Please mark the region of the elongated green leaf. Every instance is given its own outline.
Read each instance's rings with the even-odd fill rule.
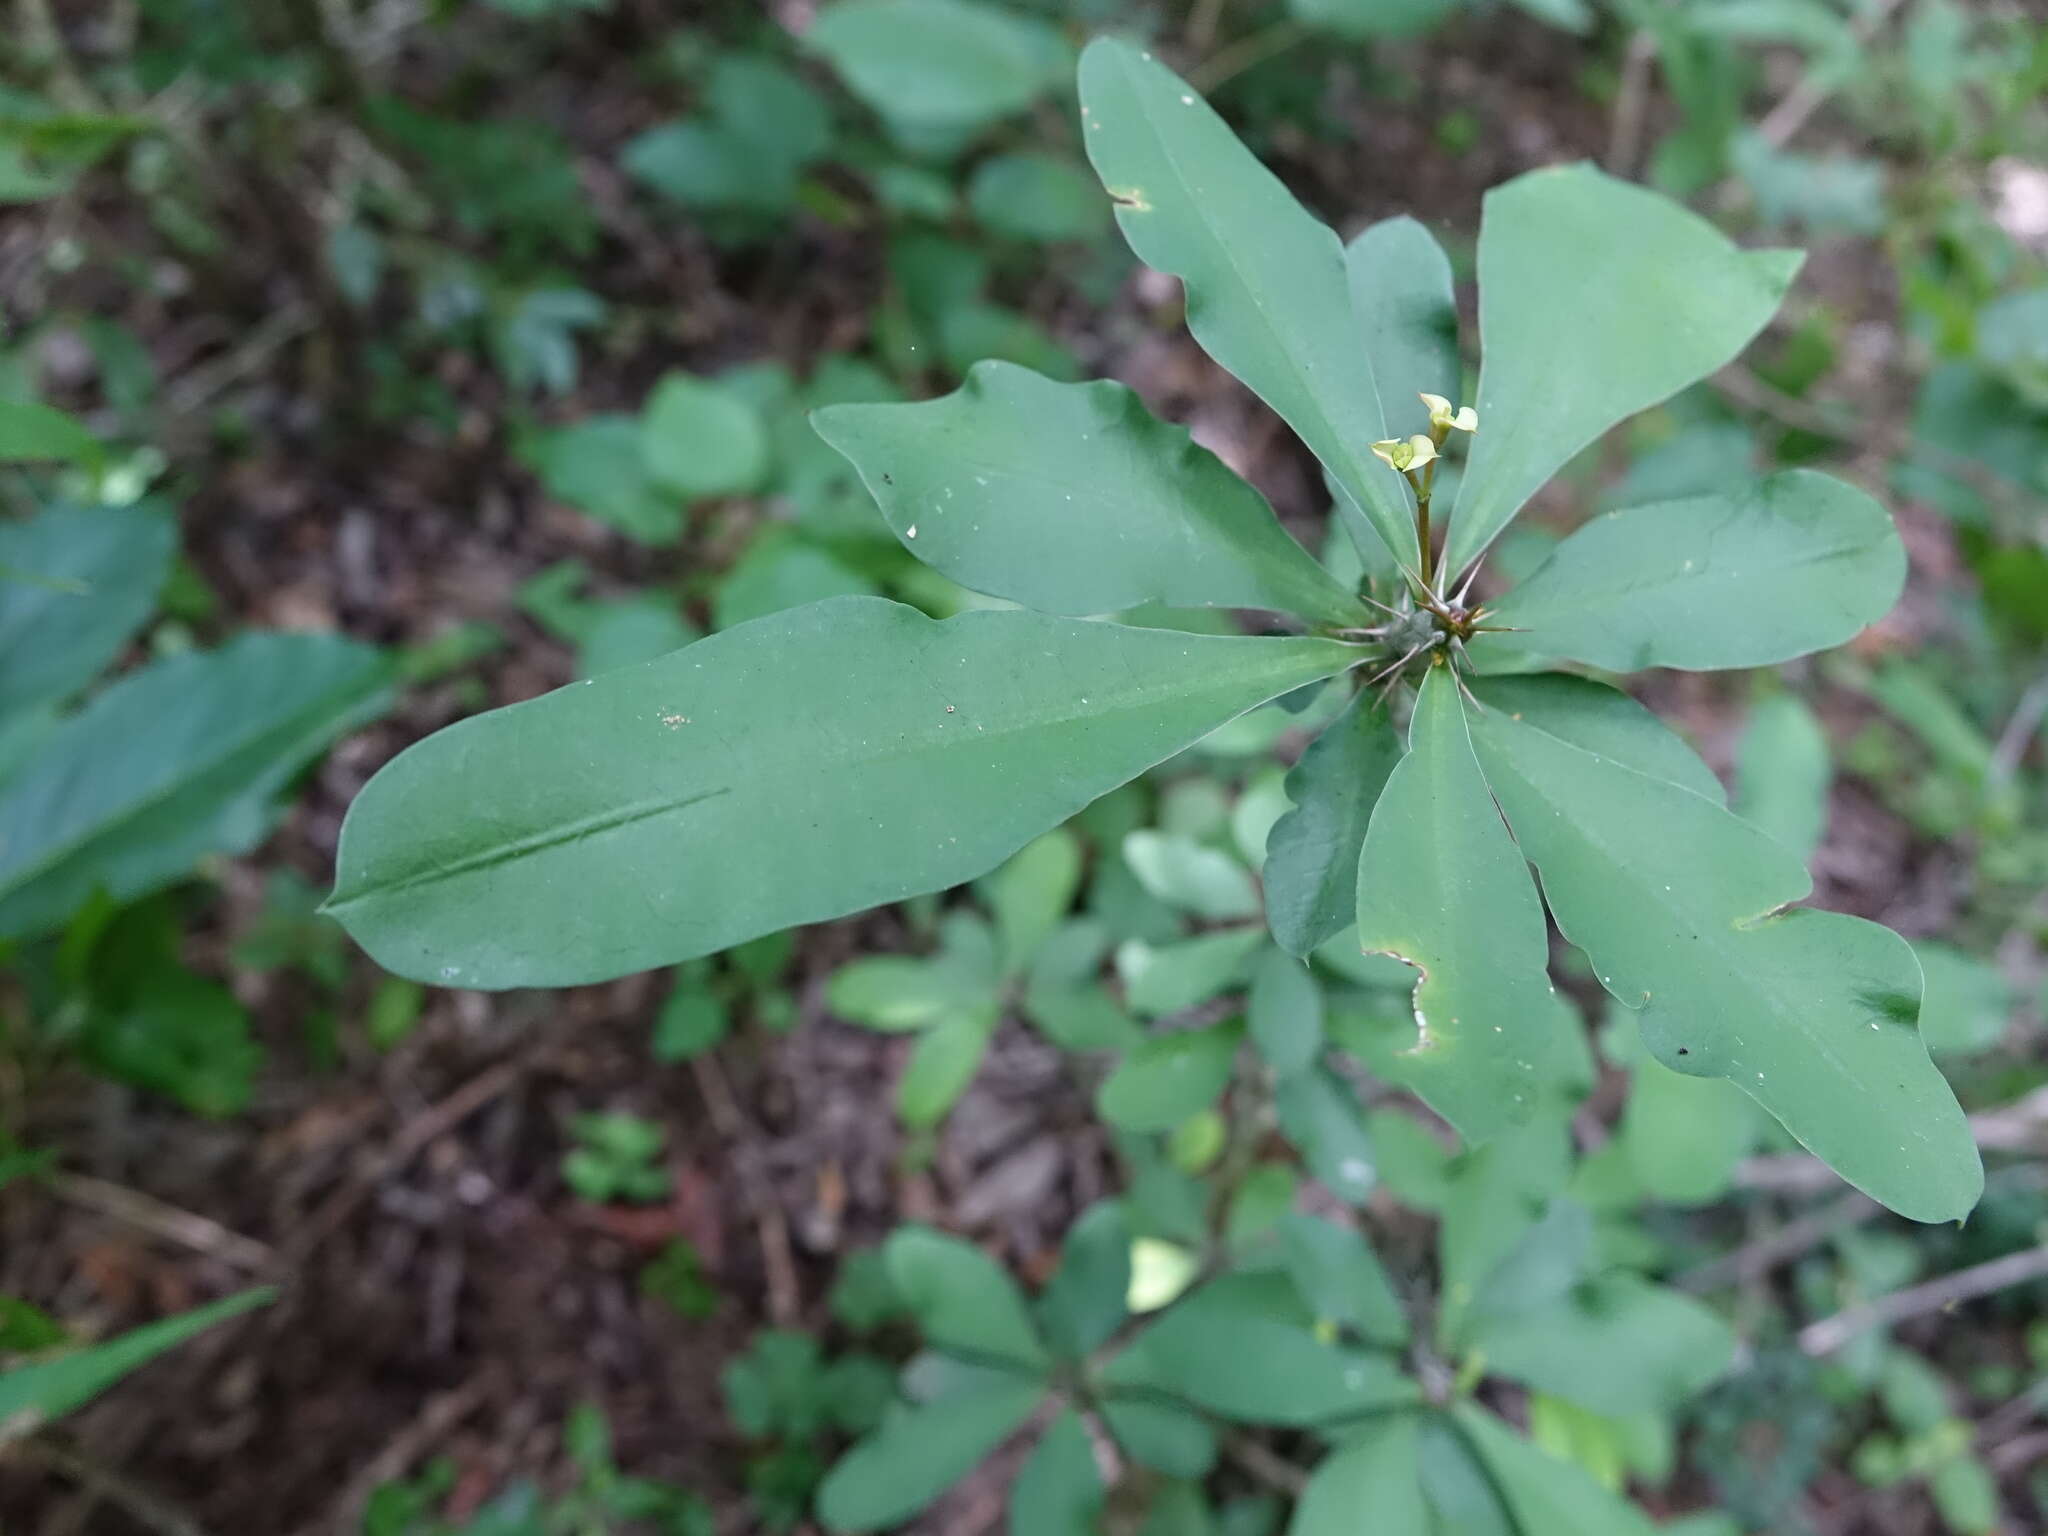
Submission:
[[[1221,930],[1171,944],[1155,946],[1136,940],[1125,942],[1116,953],[1116,968],[1124,982],[1128,1007],[1143,1016],[1155,1017],[1195,1005],[1217,995],[1238,978],[1252,954],[1261,947],[1264,936],[1256,927]]]
[[[1484,1353],[1489,1369],[1609,1417],[1674,1411],[1725,1371],[1734,1351],[1734,1334],[1718,1316],[1693,1299],[1620,1272],[1578,1285],[1553,1305],[1483,1318],[1466,1335],[1471,1345]]]
[[[1261,900],[1250,873],[1232,855],[1182,834],[1164,833],[1147,828],[1128,833],[1122,847],[1124,860],[1148,892],[1166,904],[1211,921],[1223,921],[1257,917]]]
[[[859,1442],[836,1464],[818,1491],[818,1516],[829,1530],[841,1533],[869,1532],[893,1525],[918,1511],[966,1474],[1031,1415],[1044,1395],[1044,1384],[996,1371],[966,1374],[957,1387],[925,1403],[893,1406],[879,1429]]]
[[[0,524],[0,718],[45,702],[60,702],[83,688],[113,659],[130,634],[149,617],[176,546],[176,523],[159,508],[144,505],[120,508],[50,507],[26,522]]]
[[[1458,319],[1451,266],[1436,238],[1419,222],[1403,215],[1370,225],[1352,240],[1345,252],[1349,291],[1380,390],[1388,436],[1404,437],[1429,430],[1428,410],[1419,397],[1425,391],[1457,402],[1462,380]]]
[[[1602,1487],[1577,1465],[1554,1457],[1521,1437],[1486,1410],[1468,1403],[1451,1409],[1463,1439],[1490,1475],[1491,1482],[1512,1515],[1517,1536],[1654,1536],[1655,1527],[1638,1509]]]
[[[1077,1413],[1070,1408],[1060,1413],[1047,1428],[1010,1491],[1008,1531],[1014,1536],[1075,1536],[1093,1530],[1106,1494],[1088,1433]]]
[[[1243,1029],[1232,1020],[1202,1029],[1176,1031],[1148,1038],[1128,1055],[1101,1085],[1096,1100],[1098,1114],[1121,1129],[1140,1132],[1169,1130],[1216,1100],[1228,1083]]]
[[[1416,1425],[1413,1415],[1390,1415],[1361,1427],[1316,1467],[1296,1506],[1286,1536],[1356,1536],[1367,1530],[1374,1536],[1432,1536],[1433,1526],[1424,1502],[1419,1476]]]
[[[1763,699],[1752,710],[1737,749],[1738,813],[1806,860],[1810,860],[1825,831],[1833,764],[1827,735],[1813,711],[1793,693],[1779,692]]]
[[[1491,620],[1522,631],[1479,636],[1474,644],[1569,658],[1618,672],[1660,666],[1699,670],[1767,665],[1842,643],[1890,610],[1904,585],[1905,555],[1888,512],[1866,493],[1816,471],[1792,470],[1768,477],[1745,489],[1628,508],[1599,516],[1564,541],[1536,572],[1495,604]]]
[[[965,132],[1022,108],[1065,76],[1072,56],[1058,31],[1046,22],[966,0],[842,0],[823,9],[804,37],[806,44],[828,57],[855,95],[890,122],[920,134]]]
[[[641,455],[648,475],[661,487],[687,499],[743,493],[757,487],[768,467],[769,442],[761,414],[736,390],[679,371],[666,374],[650,395],[640,422]]]
[[[1323,1046],[1323,1002],[1320,987],[1305,963],[1276,949],[1266,949],[1253,969],[1252,984],[1247,1006],[1247,1022],[1255,1047],[1277,1076],[1284,1078],[1302,1071],[1317,1059]]]
[[[1625,1158],[1646,1195],[1675,1204],[1703,1204],[1719,1198],[1732,1186],[1737,1165],[1753,1146],[1760,1122],[1756,1106],[1727,1081],[1673,1072],[1645,1053],[1633,1066],[1633,1079],[1618,1138]]]
[[[1318,1066],[1286,1078],[1277,1085],[1274,1106],[1282,1131],[1300,1150],[1309,1169],[1338,1197],[1355,1206],[1364,1204],[1376,1181],[1375,1158],[1355,1090],[1332,1070]]]
[[[1407,1318],[1378,1259],[1359,1230],[1292,1211],[1281,1218],[1280,1228],[1287,1268],[1298,1292],[1319,1318],[1351,1327],[1369,1342],[1397,1350],[1410,1340]]]
[[[1628,695],[1606,684],[1562,673],[1472,680],[1472,691],[1483,707],[1532,726],[1562,741],[1648,775],[1669,781],[1720,804],[1726,799],[1721,782],[1695,751],[1657,716]]]
[[[1000,1010],[993,999],[977,1009],[946,1019],[922,1033],[898,1085],[898,1111],[906,1127],[924,1130],[940,1122],[972,1081],[1000,1021]]]
[[[0,791],[0,936],[37,935],[59,926],[97,889],[123,902],[180,877],[204,854],[245,849],[267,828],[274,797],[298,768],[337,736],[378,712],[387,697],[388,666],[375,650],[328,636],[251,633],[211,653],[192,653],[153,663],[109,687],[52,732]]]
[[[1049,613],[1086,616],[1151,604],[1275,609],[1334,624],[1364,624],[1367,613],[1280,525],[1262,496],[1178,428],[1152,418],[1134,392],[1117,383],[1061,384],[1006,362],[977,363],[956,393],[924,404],[842,404],[815,413],[817,432],[853,463],[909,552],[966,587]]]
[[[1538,897],[1522,854],[1510,838],[1473,755],[1462,700],[1449,668],[1437,667],[1425,679],[1411,726],[1409,755],[1395,769],[1375,808],[1359,865],[1358,942],[1368,952],[1392,954],[1417,969],[1414,1002],[1417,1038],[1408,1060],[1411,1086],[1468,1139],[1483,1139],[1526,1119],[1537,1103],[1536,1085],[1553,1075],[1541,1070],[1559,1023],[1547,975],[1548,940]]]
[[[1292,1306],[1276,1306],[1265,1276],[1235,1274],[1212,1282],[1179,1301],[1106,1368],[1104,1380],[1114,1386],[1149,1386],[1169,1391],[1224,1417],[1256,1423],[1306,1425],[1413,1403],[1419,1393],[1387,1356],[1337,1345],[1321,1337],[1282,1276],[1277,1278]]]
[[[34,401],[0,400],[0,463],[64,461],[92,468],[104,462],[105,450],[98,438],[68,414]]]
[[[268,1288],[248,1291],[155,1324],[139,1328],[107,1342],[0,1374],[0,1445],[79,1408],[137,1368],[216,1324],[269,1302],[276,1293]]]
[[[1794,251],[1740,251],[1706,221],[1661,196],[1581,165],[1532,171],[1486,194],[1478,255],[1483,356],[1478,399],[1479,429],[1452,522],[1443,567],[1452,580],[1483,551],[1533,493],[1573,456],[1618,422],[1667,398],[1727,363],[1747,345],[1775,311],[1801,261]]]
[[[1295,807],[1274,824],[1267,837],[1263,877],[1267,917],[1276,942],[1289,953],[1303,958],[1356,921],[1358,860],[1374,807],[1404,749],[1385,712],[1368,694],[1355,695],[1343,714],[1312,742],[1286,778],[1286,790]]]
[[[1806,895],[1811,885],[1798,858],[1709,799],[1547,733],[1536,724],[1490,710],[1474,720],[1473,737],[1488,780],[1521,844],[1541,872],[1549,905],[1566,936],[1588,952],[1609,994],[1640,1013],[1645,1039],[1657,1059],[1677,1071],[1734,1081],[1848,1180],[1902,1214],[1923,1221],[1955,1219],[1971,1208],[1981,1190],[1982,1169],[1965,1119],[1917,1034],[1920,970],[1904,940],[1875,925],[1824,911],[1777,909]]]
[[[661,658],[458,724],[401,755],[366,786],[344,825],[331,910],[386,968],[423,980],[483,987],[562,985],[623,974],[975,877],[1092,800],[1249,707],[1346,665],[1355,653],[1333,642],[1199,637],[1007,612],[974,612],[944,623],[880,599],[847,596],[752,621]]]
[[[1048,1359],[1027,1314],[1024,1302],[1007,1273],[978,1247],[925,1226],[905,1226],[892,1234],[883,1250],[891,1281],[927,1340],[944,1349],[1038,1370]]]
[[[1085,144],[1131,248],[1141,260],[1184,281],[1189,329],[1207,353],[1265,400],[1310,447],[1402,565],[1418,567],[1418,547],[1402,484],[1392,470],[1370,456],[1369,443],[1386,436],[1381,392],[1354,329],[1340,322],[1350,306],[1341,242],[1242,146],[1222,119],[1170,70],[1126,43],[1099,38],[1083,54],[1079,79]]]
[[[1170,1402],[1142,1397],[1119,1398],[1112,1396],[1104,1400],[1101,1410],[1104,1422],[1122,1450],[1136,1463],[1173,1477],[1198,1478],[1206,1475],[1216,1460],[1216,1433],[1209,1421],[1193,1411]]]
[[[1039,1312],[1044,1334],[1051,1347],[1064,1358],[1079,1359],[1106,1342],[1128,1315],[1127,1301],[1131,1272],[1131,1230],[1122,1204],[1104,1201],[1091,1206],[1070,1226],[1063,1241],[1060,1266],[1041,1294]]]

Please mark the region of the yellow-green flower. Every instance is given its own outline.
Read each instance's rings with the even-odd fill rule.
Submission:
[[[1427,434],[1416,434],[1406,439],[1390,439],[1371,444],[1372,453],[1398,471],[1405,473],[1422,468],[1438,458],[1435,442]]]

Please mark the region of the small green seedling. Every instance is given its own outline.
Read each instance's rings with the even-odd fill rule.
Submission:
[[[666,1198],[670,1183],[668,1171],[658,1162],[667,1134],[660,1124],[625,1112],[600,1112],[574,1115],[570,1128],[578,1145],[561,1158],[562,1177],[578,1197],[599,1204],[612,1202],[653,1203]]]
[[[979,877],[1090,802],[1252,708],[1333,676],[1355,679],[1355,698],[1289,778],[1294,807],[1268,837],[1264,903],[1278,943],[1298,957],[1339,935],[1414,972],[1407,1082],[1473,1144],[1526,1125],[1573,1023],[1551,989],[1545,907],[1663,1067],[1735,1084],[1852,1183],[1918,1221],[1959,1219],[1979,1198],[1983,1173],[1967,1121],[1919,1036],[1921,970],[1907,943],[1874,923],[1798,906],[1812,887],[1801,856],[1728,811],[1721,784],[1689,747],[1621,691],[1576,672],[1763,667],[1849,640],[1899,595],[1905,558],[1888,514],[1864,492],[1809,470],[1602,515],[1562,542],[1525,581],[1498,591],[1484,561],[1513,516],[1570,460],[1609,429],[1729,363],[1770,320],[1800,264],[1792,252],[1741,250],[1684,208],[1583,166],[1534,171],[1488,194],[1477,251],[1483,368],[1466,414],[1447,259],[1420,224],[1392,219],[1342,247],[1181,80],[1135,47],[1101,40],[1080,64],[1083,138],[1133,251],[1183,282],[1194,338],[1271,405],[1321,460],[1367,579],[1340,583],[1287,535],[1259,494],[1115,383],[1063,385],[1009,364],[983,364],[953,396],[922,404],[842,405],[816,413],[817,430],[855,464],[905,550],[961,585],[1018,605],[945,620],[872,597],[833,598],[745,623],[660,659],[454,725],[388,764],[350,809],[330,909],[387,968],[444,985],[505,988],[590,982]],[[1275,633],[1253,638],[1130,626],[1099,618],[1146,604],[1264,610]],[[1437,474],[1454,438],[1471,445],[1450,507]]]

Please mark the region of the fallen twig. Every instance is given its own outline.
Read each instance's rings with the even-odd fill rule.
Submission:
[[[237,1233],[210,1218],[183,1209],[122,1185],[80,1174],[54,1173],[43,1179],[44,1186],[61,1199],[247,1271],[266,1272],[277,1260],[276,1252],[267,1245]]]
[[[1815,1357],[1829,1354],[1867,1330],[1944,1310],[1962,1302],[2048,1276],[2048,1244],[2043,1244],[1851,1307],[1807,1326],[1797,1335],[1801,1352]]]
[[[780,1327],[795,1327],[801,1319],[801,1296],[786,1219],[772,1189],[768,1187],[752,1154],[754,1135],[713,1052],[706,1052],[691,1059],[695,1077],[714,1124],[733,1149],[732,1161],[744,1193],[753,1210],[767,1281],[770,1318]]]
[[[80,1454],[43,1439],[29,1439],[10,1446],[7,1453],[12,1457],[35,1463],[74,1482],[90,1498],[111,1503],[158,1536],[210,1536],[193,1518],[141,1484]]]
[[[1682,1290],[1705,1294],[1727,1286],[1750,1283],[1782,1264],[1797,1258],[1845,1227],[1867,1220],[1881,1212],[1884,1208],[1861,1192],[1852,1192],[1832,1204],[1791,1221],[1764,1236],[1714,1260],[1679,1274],[1672,1282]]]

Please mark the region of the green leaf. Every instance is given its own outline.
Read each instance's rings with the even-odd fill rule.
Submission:
[[[1460,489],[1443,564],[1450,581],[1483,552],[1524,503],[1564,464],[1616,423],[1671,396],[1732,360],[1775,312],[1800,263],[1797,252],[1739,250],[1707,221],[1659,195],[1580,165],[1532,171],[1486,194],[1478,252],[1483,363],[1478,396],[1479,430]]]
[[[1131,1228],[1120,1203],[1104,1201],[1088,1207],[1068,1230],[1062,1245],[1061,1262],[1041,1296],[1040,1313],[1044,1331],[1054,1351],[1065,1359],[1081,1359],[1106,1342],[1128,1315],[1127,1300],[1131,1271]]]
[[[1302,23],[1350,39],[1417,36],[1434,28],[1460,7],[1461,0],[1288,0],[1288,13]]]
[[[1488,1412],[1468,1402],[1450,1410],[1465,1441],[1491,1477],[1491,1481],[1514,1518],[1517,1536],[1654,1536],[1654,1526],[1640,1511],[1606,1490],[1576,1465],[1554,1458],[1515,1433]]]
[[[519,444],[520,457],[536,472],[550,495],[648,545],[671,543],[679,537],[684,523],[683,509],[674,496],[657,487],[651,479],[642,452],[642,426],[637,418],[615,414],[595,416],[571,425],[533,433]]]
[[[1484,1286],[1539,1222],[1570,1175],[1571,1149],[1568,1127],[1560,1115],[1546,1115],[1461,1155],[1454,1163],[1442,1209],[1439,1243],[1443,1298],[1438,1330],[1440,1339],[1456,1339]]]
[[[267,829],[274,799],[298,769],[336,737],[379,712],[387,697],[389,667],[376,650],[331,636],[249,633],[210,653],[191,653],[152,663],[107,688],[50,733],[0,791],[0,936],[32,936],[58,928],[96,889],[124,902],[181,877],[205,854],[246,849]]]
[[[105,461],[106,453],[98,438],[68,414],[34,401],[0,399],[0,464],[59,461],[94,469]]]
[[[813,416],[818,433],[854,463],[891,526],[915,556],[963,585],[1046,612],[1084,616],[1153,604],[1276,609],[1335,624],[1366,623],[1365,611],[1283,529],[1263,498],[1180,428],[1157,421],[1132,391],[1111,381],[1064,385],[1003,361],[978,362],[958,391],[938,400],[914,404],[839,405]]]
[[[1383,396],[1354,328],[1335,322],[1351,309],[1342,247],[1336,235],[1304,210],[1278,179],[1248,152],[1218,115],[1170,70],[1126,43],[1098,38],[1083,54],[1079,76],[1085,144],[1132,250],[1143,262],[1184,281],[1188,327],[1205,351],[1270,405],[1315,453],[1400,563],[1415,569],[1420,560],[1405,489],[1393,470],[1369,455],[1368,444],[1385,436]]]
[[[923,1130],[937,1124],[971,1083],[1002,1015],[993,1001],[977,1009],[943,1020],[922,1034],[898,1086],[898,1111],[906,1126]]]
[[[1023,1300],[1007,1273],[978,1247],[927,1227],[913,1225],[897,1229],[886,1242],[884,1256],[896,1292],[928,1341],[948,1351],[1035,1371],[1047,1366],[1048,1357],[1033,1328]]]
[[[463,722],[400,754],[360,794],[343,829],[332,912],[386,968],[427,981],[486,987],[568,985],[676,962],[763,934],[973,879],[1092,800],[1258,703],[1349,664],[1353,651],[1328,641],[1190,636],[1007,612],[973,612],[943,623],[877,598],[841,598],[747,623],[659,659]],[[489,760],[494,771],[481,781],[464,765]]]
[[[1112,1386],[1146,1385],[1174,1393],[1211,1412],[1243,1422],[1301,1426],[1332,1421],[1416,1402],[1419,1393],[1386,1356],[1325,1342],[1300,1304],[1278,1305],[1269,1278],[1277,1278],[1286,1297],[1293,1298],[1285,1277],[1233,1275],[1208,1283],[1174,1305],[1105,1370],[1104,1380]]]
[[[1418,1448],[1415,1418],[1404,1414],[1377,1419],[1356,1431],[1319,1464],[1303,1490],[1287,1530],[1287,1536],[1353,1536],[1368,1529],[1372,1536],[1430,1536],[1437,1529],[1426,1508],[1418,1472]]]
[[[1246,960],[1263,945],[1264,935],[1258,928],[1238,928],[1211,933],[1175,943],[1154,946],[1139,940],[1128,941],[1117,949],[1116,964],[1130,1009],[1144,1017],[1157,1017],[1208,1001],[1242,977]]]
[[[804,36],[806,45],[826,55],[855,96],[888,121],[919,136],[964,134],[1018,111],[1066,78],[1072,55],[1058,31],[1046,23],[964,0],[842,0],[823,9]]]
[[[1201,1478],[1209,1472],[1216,1458],[1216,1434],[1208,1421],[1192,1411],[1169,1402],[1135,1397],[1125,1398],[1110,1396],[1101,1403],[1102,1418],[1122,1450],[1136,1463],[1172,1477]]]
[[[715,993],[689,981],[679,981],[664,1003],[657,1019],[651,1043],[651,1053],[658,1062],[671,1063],[696,1058],[715,1048],[729,1032],[730,1022],[726,1005]]]
[[[1165,903],[1203,919],[1218,921],[1256,917],[1261,909],[1259,892],[1248,870],[1229,854],[1183,835],[1142,828],[1127,835],[1122,846],[1123,858],[1146,890]]]
[[[1028,967],[1067,914],[1081,883],[1083,853],[1079,839],[1064,826],[1035,839],[981,882],[982,892],[994,916],[1003,973],[1014,975]]]
[[[1285,1135],[1296,1144],[1313,1173],[1329,1190],[1350,1205],[1362,1205],[1376,1181],[1375,1158],[1355,1092],[1345,1081],[1327,1068],[1314,1068],[1282,1080],[1275,1089],[1275,1111]]]
[[[1467,1335],[1470,1344],[1484,1355],[1488,1368],[1600,1414],[1612,1416],[1675,1411],[1725,1371],[1734,1352],[1735,1336],[1722,1320],[1696,1300],[1620,1272],[1579,1285],[1557,1304],[1483,1319]]]
[[[1093,1529],[1107,1493],[1098,1470],[1090,1437],[1078,1414],[1070,1408],[1060,1413],[1048,1427],[1011,1488],[1007,1529],[1014,1536],[1078,1536]]]
[[[1940,1054],[1964,1054],[1986,1050],[1997,1044],[2008,1030],[2013,1002],[2011,988],[1996,964],[1945,943],[1924,939],[1913,946],[1924,977],[1924,991],[1919,1023],[1921,1035],[1930,1051]]]
[[[50,507],[25,522],[0,524],[0,717],[69,698],[98,675],[152,611],[176,549],[177,523],[157,507],[139,505],[119,508]]]
[[[1427,407],[1419,397],[1425,391],[1457,402],[1462,386],[1459,329],[1452,270],[1447,256],[1426,226],[1404,215],[1370,225],[1346,246],[1345,261],[1352,304],[1363,333],[1363,346],[1378,379],[1388,437],[1405,437],[1430,430]]]
[[[946,956],[929,960],[897,955],[879,955],[852,961],[835,972],[827,985],[827,1004],[835,1015],[873,1029],[890,1032],[925,1029],[992,1001],[995,978],[947,961]]]
[[[1060,156],[1026,152],[991,156],[978,165],[968,185],[968,200],[976,218],[992,232],[1029,240],[1053,242],[1091,239],[1108,226],[1107,212],[1096,185],[1081,167]]]
[[[1697,1205],[1717,1200],[1732,1187],[1736,1168],[1754,1145],[1759,1124],[1754,1105],[1729,1082],[1674,1072],[1646,1054],[1634,1063],[1631,1086],[1618,1137],[1630,1168],[1647,1196],[1674,1204]]]
[[[1280,1227],[1287,1268],[1299,1293],[1318,1318],[1354,1329],[1366,1342],[1398,1350],[1410,1339],[1407,1319],[1384,1271],[1364,1236],[1356,1229],[1297,1212],[1282,1217]]]
[[[879,1430],[861,1440],[835,1464],[818,1491],[817,1516],[833,1533],[871,1532],[907,1519],[964,1476],[1031,1416],[1045,1393],[1043,1384],[996,1371],[966,1373],[950,1392],[916,1405],[893,1405]]]
[[[1793,693],[1778,692],[1761,699],[1751,711],[1737,747],[1737,813],[1809,862],[1825,831],[1833,766],[1828,737],[1814,712]]]
[[[1541,871],[1546,897],[1563,933],[1588,954],[1610,995],[1640,1014],[1645,1039],[1658,1060],[1675,1070],[1734,1081],[1848,1180],[1902,1214],[1923,1221],[1955,1220],[1973,1206],[1983,1172],[1966,1121],[1918,1035],[1919,969],[1904,941],[1876,925],[1832,913],[1777,909],[1808,894],[1810,883],[1800,860],[1710,799],[1549,734],[1537,723],[1490,710],[1474,720],[1473,737],[1490,784],[1525,852]]]
[[[277,1293],[271,1288],[247,1291],[161,1322],[136,1329],[106,1343],[0,1373],[0,1445],[78,1409],[137,1368],[216,1324],[270,1302]]]
[[[1408,756],[1396,767],[1374,810],[1359,867],[1358,943],[1365,951],[1392,954],[1418,970],[1413,1002],[1418,1039],[1405,1055],[1410,1086],[1469,1140],[1484,1140],[1532,1114],[1561,1023],[1547,976],[1548,938],[1536,890],[1475,761],[1458,684],[1446,666],[1430,670],[1415,707]]]
[[[1652,777],[1666,780],[1720,804],[1726,799],[1721,782],[1695,751],[1648,708],[1613,686],[1561,673],[1471,680],[1472,690],[1483,709],[1527,722],[1558,739]]]
[[[744,493],[757,488],[768,468],[768,438],[760,413],[734,391],[683,372],[669,372],[658,382],[643,411],[640,429],[641,449],[649,476],[656,484],[689,500]]]
[[[1418,1469],[1427,1502],[1435,1521],[1430,1536],[1521,1536],[1502,1503],[1492,1477],[1448,1418],[1433,1415],[1421,1421],[1418,1439]]]
[[[1304,962],[1276,949],[1267,949],[1255,964],[1247,1008],[1247,1023],[1253,1043],[1275,1075],[1284,1079],[1302,1071],[1319,1057],[1323,1043],[1323,1002],[1320,987]]]
[[[725,572],[716,589],[712,607],[715,628],[728,629],[754,619],[835,597],[875,595],[874,584],[826,551],[804,540],[797,530],[784,523],[765,524],[736,562]]]
[[[1310,745],[1286,778],[1286,791],[1295,808],[1275,822],[1267,837],[1263,877],[1267,918],[1276,942],[1289,953],[1303,958],[1356,922],[1359,857],[1373,810],[1405,749],[1384,709],[1362,691]]]
[[[1096,1094],[1096,1113],[1120,1129],[1139,1132],[1167,1131],[1216,1101],[1229,1081],[1243,1029],[1233,1020],[1200,1029],[1175,1031],[1150,1037],[1126,1056]]]
[[[1634,507],[1599,516],[1561,543],[1537,571],[1493,606],[1488,620],[1524,631],[1478,636],[1475,645],[1568,658],[1619,672],[1662,666],[1701,670],[1769,665],[1845,642],[1891,609],[1904,585],[1905,555],[1888,511],[1866,493],[1818,472],[1791,469],[1741,490]]]

